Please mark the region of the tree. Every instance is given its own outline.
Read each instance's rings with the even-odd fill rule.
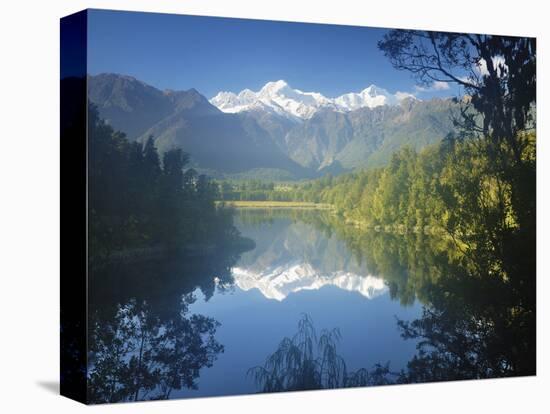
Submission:
[[[516,163],[521,163],[526,144],[520,133],[533,124],[533,107],[536,100],[536,42],[534,38],[407,30],[391,30],[378,45],[396,69],[410,71],[421,84],[428,85],[434,82],[451,82],[460,85],[470,95],[472,108],[483,118],[480,126],[476,121],[476,113],[466,110],[462,110],[462,131],[468,134],[478,133],[490,138],[494,144],[491,148],[493,160],[502,155],[502,144],[506,143],[506,150],[510,150]]]
[[[462,138],[469,138],[469,144],[456,150],[455,138],[448,139],[447,152],[442,154],[447,159],[447,172],[451,178],[440,187],[449,212],[459,204],[464,206],[461,217],[454,213],[454,220],[447,220],[449,233],[473,234],[478,246],[484,244],[503,259],[505,252],[518,261],[504,260],[503,274],[509,276],[515,273],[520,280],[529,279],[534,268],[534,250],[536,226],[535,169],[535,135],[529,131],[535,127],[536,81],[536,42],[534,38],[405,30],[391,30],[378,45],[396,69],[410,71],[422,85],[434,82],[453,82],[463,87],[470,96],[457,122]],[[458,165],[473,167],[477,178],[463,170],[456,171]],[[486,240],[481,240],[480,223],[485,230]]]
[[[152,135],[150,135],[146,142],[143,150],[144,166],[148,174],[152,178],[157,178],[161,171],[159,157],[154,143],[154,139]]]
[[[182,191],[184,182],[183,171],[184,166],[188,163],[188,155],[178,148],[179,149],[173,149],[164,153],[163,160],[163,171],[166,183],[169,188],[169,190],[178,193]]]

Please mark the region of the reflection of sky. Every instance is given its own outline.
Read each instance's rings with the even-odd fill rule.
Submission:
[[[329,280],[312,287],[287,291],[285,297],[278,300],[269,299],[259,288],[247,286],[242,290],[237,283],[232,292],[215,294],[208,302],[204,302],[202,294],[196,291],[198,301],[190,307],[190,312],[212,317],[221,323],[216,335],[217,340],[225,346],[225,352],[218,357],[213,366],[202,370],[198,383],[200,388],[196,391],[182,390],[172,396],[201,396],[248,393],[257,391],[252,380],[246,376],[247,369],[263,364],[285,336],[292,336],[297,330],[297,323],[303,313],[309,314],[312,318],[318,333],[323,329],[340,328],[342,339],[338,347],[339,353],[345,360],[349,370],[371,368],[373,364],[391,362],[391,368],[397,371],[404,367],[415,351],[415,342],[401,339],[395,319],[411,320],[420,316],[421,306],[417,303],[410,307],[402,307],[399,302],[391,300],[387,289],[381,289],[368,299],[359,289],[339,287]],[[307,249],[308,245],[298,245],[291,239],[293,234],[304,234],[303,223],[293,224],[289,221],[276,220],[274,224],[262,228],[260,232],[252,231],[258,247],[255,252],[249,252],[246,269],[256,269],[255,273],[258,277],[258,260],[266,266],[265,257],[269,256],[277,261],[277,266],[284,266],[284,259],[292,266],[300,249]],[[330,241],[319,232],[308,237],[316,247],[330,246]],[[250,227],[239,225],[243,235],[252,236]],[[279,250],[280,246],[292,246],[293,252]],[[350,253],[341,251],[342,243],[336,249],[341,257]],[[344,265],[337,274],[350,274]],[[293,280],[291,284],[294,288],[300,280]],[[295,232],[297,225],[301,227],[299,232]],[[242,260],[239,266],[245,266]]]
[[[219,356],[213,367],[202,370],[199,380],[199,391],[184,390],[178,395],[199,396],[256,392],[255,384],[246,375],[246,371],[253,366],[262,365],[268,355],[274,352],[283,337],[294,335],[300,315],[307,312],[312,318],[318,333],[323,329],[340,328],[342,339],[338,348],[350,370],[371,366],[377,362],[391,362],[391,368],[400,370],[414,354],[415,342],[401,340],[395,318],[410,320],[419,316],[421,310],[419,303],[405,309],[396,301],[391,300],[388,293],[370,300],[356,292],[345,291],[333,286],[326,286],[318,290],[306,290],[291,294],[281,302],[267,299],[257,290],[242,291],[237,286],[232,293],[216,294],[206,303],[201,300],[202,295],[197,293],[198,301],[190,307],[191,312],[213,317],[221,323],[215,338],[225,346],[225,352]]]

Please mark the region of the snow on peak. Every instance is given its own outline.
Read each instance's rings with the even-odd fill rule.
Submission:
[[[272,95],[277,93],[278,92],[283,91],[286,89],[290,89],[288,84],[283,80],[278,80],[278,81],[266,83],[260,90],[260,94],[268,95]]]
[[[300,90],[291,88],[285,80],[279,80],[266,83],[257,93],[249,89],[245,89],[237,94],[230,92],[220,92],[209,101],[223,112],[233,113],[263,109],[293,119],[308,119],[321,108],[329,108],[337,111],[346,112],[365,107],[372,108],[384,105],[396,105],[406,97],[413,97],[412,95],[399,92],[393,95],[383,88],[371,85],[358,93],[348,93],[335,98],[328,98],[319,93],[313,92],[304,92]]]
[[[243,290],[257,289],[267,298],[282,301],[291,293],[306,290],[316,290],[329,285],[335,286],[343,290],[357,292],[369,299],[376,297],[388,291],[383,279],[369,275],[363,276],[348,272],[340,271],[324,275],[320,274],[308,263],[291,263],[284,265],[267,268],[260,273],[255,272],[250,269],[236,267],[231,270],[238,287]]]
[[[377,87],[376,85],[372,84],[371,85],[364,89],[361,93],[363,95],[367,95],[373,97],[380,95],[388,96],[390,94],[385,89]]]

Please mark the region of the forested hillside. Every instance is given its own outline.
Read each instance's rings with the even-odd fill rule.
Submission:
[[[226,242],[238,240],[238,233],[233,225],[231,212],[215,206],[214,201],[217,196],[217,186],[206,177],[189,168],[185,169],[189,157],[180,148],[165,152],[161,160],[151,138],[144,144],[128,141],[123,133],[116,131],[99,118],[95,107],[91,106],[89,112],[89,239],[90,259],[92,264],[122,252],[137,248],[185,249],[200,246],[222,245]]]

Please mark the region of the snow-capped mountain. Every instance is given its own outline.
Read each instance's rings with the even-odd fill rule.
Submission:
[[[376,297],[386,292],[387,287],[382,279],[369,275],[363,276],[348,272],[340,271],[322,275],[308,263],[294,263],[275,267],[267,268],[260,273],[248,269],[237,267],[232,269],[235,282],[238,287],[243,290],[258,289],[267,298],[282,301],[291,293],[306,290],[317,290],[324,286],[331,285],[347,291],[357,292],[369,299]]]
[[[293,89],[282,81],[269,83],[258,91],[245,90],[238,94],[220,93],[210,101],[196,90],[178,91],[160,90],[130,76],[110,73],[88,76],[89,99],[97,108],[100,116],[116,130],[124,132],[131,141],[143,142],[152,135],[158,150],[162,153],[173,148],[180,148],[189,153],[193,167],[201,169],[218,178],[235,176],[250,179],[262,176],[269,180],[291,180],[317,177],[328,173],[337,174],[359,168],[381,166],[389,160],[393,152],[404,145],[413,146],[416,150],[439,141],[454,130],[452,113],[461,109],[451,99],[403,100],[407,95],[399,92],[393,95],[373,85],[358,93],[350,93],[332,99],[317,93],[308,93]],[[227,112],[239,112],[237,116]]]
[[[335,105],[342,111],[351,111],[365,107],[372,108],[384,105],[397,105],[403,98],[401,94],[397,95],[391,95],[386,90],[373,85],[371,85],[359,93],[348,93],[337,97],[334,101]],[[409,97],[413,97],[413,95],[409,95]]]
[[[209,101],[223,112],[233,113],[257,110],[263,110],[276,113],[290,118],[307,119],[311,118],[315,112],[322,108],[327,108],[342,112],[347,112],[365,107],[372,108],[384,105],[395,105],[408,96],[414,99],[413,95],[401,93],[393,95],[384,89],[371,85],[359,93],[348,93],[335,98],[328,98],[319,93],[313,92],[304,92],[300,90],[291,88],[283,79],[275,82],[269,82],[256,92],[249,89],[245,89],[237,94],[230,92],[220,92]]]

